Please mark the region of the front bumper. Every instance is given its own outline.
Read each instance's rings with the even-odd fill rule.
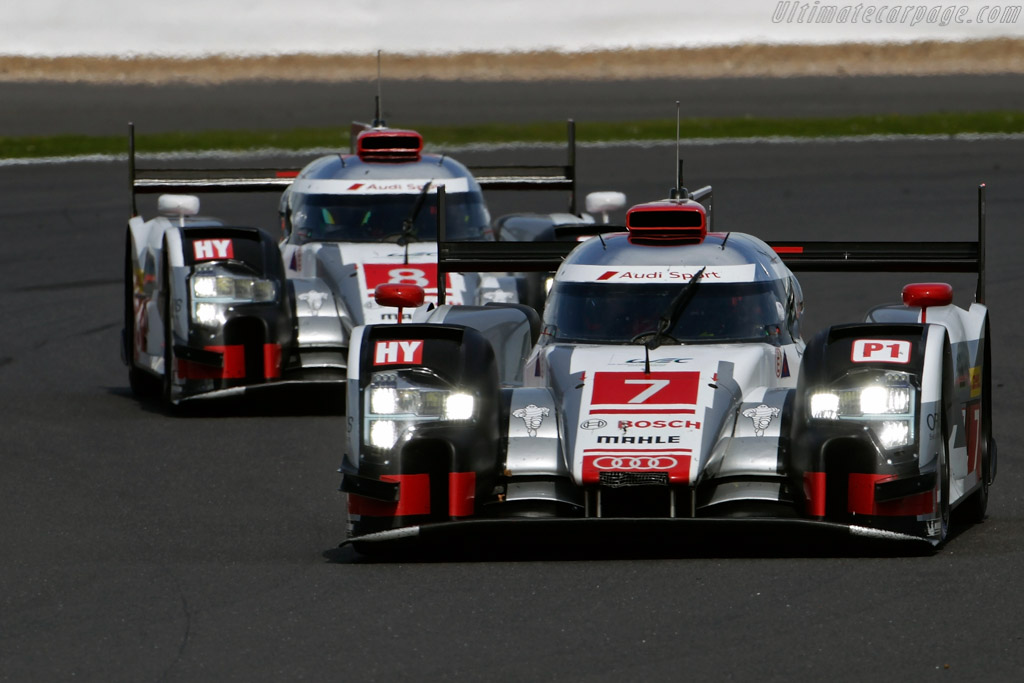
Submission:
[[[422,550],[456,551],[466,548],[493,548],[525,552],[597,549],[626,554],[639,551],[670,555],[679,553],[716,556],[773,554],[808,555],[886,552],[905,548],[910,555],[934,550],[936,544],[922,537],[870,527],[797,518],[528,518],[478,519],[409,526],[353,537],[341,544],[368,554]]]

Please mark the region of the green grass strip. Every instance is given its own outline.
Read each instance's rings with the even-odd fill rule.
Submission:
[[[1024,133],[1024,112],[1011,111],[968,113],[935,113],[915,115],[882,115],[827,118],[688,118],[681,121],[682,138],[827,137],[877,135],[948,135],[970,133]],[[279,131],[215,131],[138,134],[137,150],[142,153],[219,150],[247,150],[263,148],[304,149],[319,147],[348,148],[348,127],[298,129]],[[566,138],[565,122],[541,122],[528,124],[487,124],[456,126],[416,126],[428,143],[435,148],[475,143],[530,142],[563,142]],[[23,158],[123,153],[127,151],[127,136],[58,135],[41,137],[0,137],[0,158]],[[626,122],[577,121],[577,139],[583,142],[633,140],[672,140],[676,122],[671,119]]]

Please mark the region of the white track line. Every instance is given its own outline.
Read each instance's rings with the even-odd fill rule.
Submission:
[[[811,137],[780,136],[682,139],[684,147],[710,147],[728,145],[812,145],[905,142],[953,142],[1024,141],[1024,133],[962,133],[957,134],[905,135],[875,135]],[[266,148],[242,151],[216,150],[137,154],[136,159],[142,161],[244,160],[283,157],[309,158],[338,152],[339,148],[320,147],[297,150]],[[74,156],[0,159],[0,167],[48,165],[74,163],[127,162],[127,154],[90,154]],[[483,152],[528,149],[565,149],[565,143],[545,143],[511,142],[507,143],[476,143],[448,146],[426,145],[426,151],[450,153]],[[617,140],[619,141],[577,142],[577,148],[596,149],[627,147],[636,148],[652,148],[675,145],[674,140]]]

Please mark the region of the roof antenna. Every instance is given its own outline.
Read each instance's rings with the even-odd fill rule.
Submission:
[[[680,101],[676,100],[676,183],[670,194],[672,199],[689,198],[689,193],[683,185],[683,162],[680,151],[681,144],[680,111]]]
[[[676,107],[676,169],[677,173],[676,182],[676,196],[677,198],[681,196],[680,192],[682,185],[682,169],[680,149],[680,100],[675,101]]]
[[[377,93],[375,97],[375,115],[373,123],[373,127],[378,128],[382,128],[386,126],[386,124],[382,117],[381,75],[381,50],[378,50],[377,55]]]

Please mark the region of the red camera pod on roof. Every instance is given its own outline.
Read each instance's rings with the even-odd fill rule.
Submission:
[[[362,131],[356,139],[356,150],[359,157],[362,161],[391,162],[406,162],[419,160],[423,147],[423,138],[418,132],[410,130],[383,128],[374,128]]]
[[[687,199],[669,199],[637,205],[628,210],[626,217],[626,224],[631,242],[674,244],[700,244],[707,234],[707,217],[705,208],[698,202]]]

